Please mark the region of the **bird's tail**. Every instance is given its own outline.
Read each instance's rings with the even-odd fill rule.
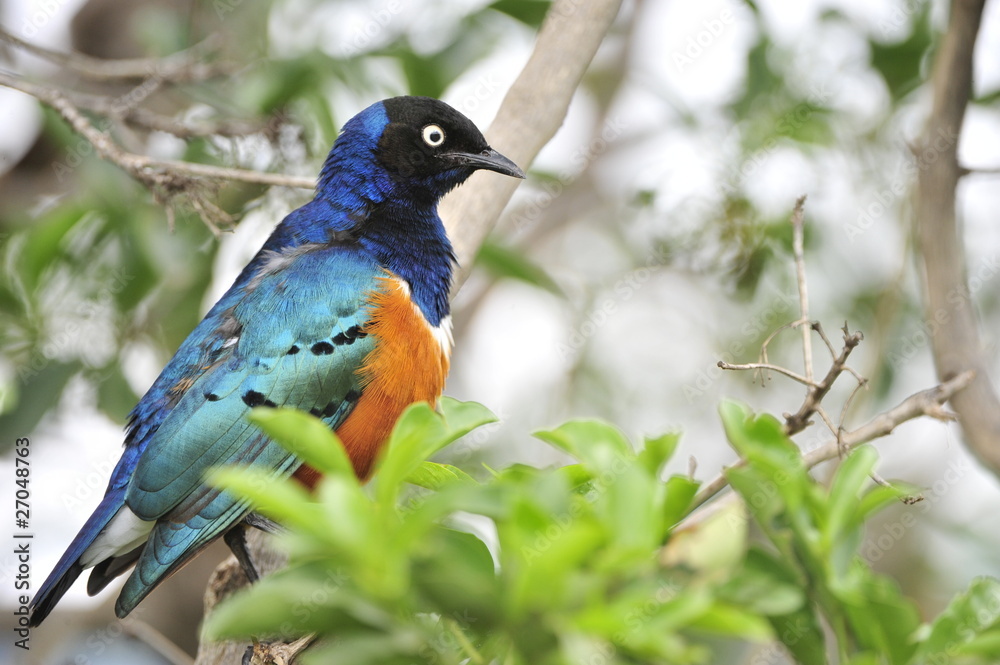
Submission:
[[[81,562],[82,555],[93,543],[124,504],[124,489],[110,491],[105,497],[78,533],[51,573],[33,597],[29,605],[30,612],[29,625],[33,627],[38,625],[43,621],[80,575],[86,567]]]

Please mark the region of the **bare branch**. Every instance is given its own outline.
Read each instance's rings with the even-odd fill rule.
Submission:
[[[968,167],[960,164],[959,169],[959,176],[962,177],[969,175],[982,175],[991,176],[1000,175],[1000,167]]]
[[[811,380],[781,366],[768,363],[733,364],[723,361],[718,361],[717,366],[725,370],[743,370],[774,371],[787,376],[792,379],[809,387],[819,389],[820,385],[815,383]]]
[[[813,383],[813,365],[811,335],[811,327],[804,324],[809,321],[809,305],[804,256],[804,204],[807,196],[802,195],[796,201],[791,218],[791,223],[793,231],[793,252],[799,295],[800,315],[803,349],[804,373],[809,382]]]
[[[970,297],[954,298],[953,294],[969,294],[965,253],[956,214],[956,189],[962,173],[957,160],[958,145],[967,105],[972,91],[973,57],[985,0],[957,0],[952,3],[948,29],[936,53],[931,79],[933,93],[931,113],[915,150],[920,167],[915,191],[913,225],[924,269],[925,319],[934,323],[936,333],[930,337],[938,378],[947,379],[970,369],[976,370],[976,378],[971,386],[955,398],[953,405],[958,414],[971,451],[996,474],[1000,474],[1000,400],[989,376],[990,359],[984,351],[978,328],[976,308]]]
[[[117,99],[107,96],[82,93],[63,90],[62,94],[78,108],[117,118],[132,126],[154,131],[166,132],[182,139],[197,137],[219,136],[224,137],[240,137],[260,133],[269,133],[274,123],[238,119],[182,121],[176,118],[156,113],[134,105],[123,104]]]
[[[0,40],[89,79],[105,81],[145,79],[151,77],[172,82],[186,82],[203,80],[228,73],[233,68],[207,64],[201,60],[216,47],[216,39],[210,38],[187,49],[162,58],[142,58],[111,60],[96,58],[77,52],[67,53],[46,48],[24,40],[0,28]]]
[[[132,618],[122,622],[123,629],[129,634],[146,644],[172,665],[193,665],[194,661],[186,652],[157,630],[147,623],[137,619]]]
[[[961,374],[935,387],[913,394],[888,411],[881,413],[864,425],[840,436],[803,455],[804,464],[810,468],[878,438],[886,436],[901,424],[921,416],[928,416],[941,420],[952,420],[952,416],[944,408],[944,404],[958,394],[973,382],[974,372],[969,371]],[[691,505],[691,512],[716,495],[728,485],[725,475],[721,473],[700,488]],[[740,460],[729,468],[740,468],[746,465],[745,460]]]
[[[888,435],[900,424],[921,416],[927,416],[944,421],[955,420],[954,415],[944,409],[944,404],[973,383],[975,372],[969,370],[939,385],[912,395],[893,408],[880,414],[861,427],[843,434],[841,438],[844,451],[847,452],[863,444]],[[834,440],[804,454],[803,459],[809,468],[842,454],[838,441]]]
[[[128,152],[116,144],[107,133],[96,128],[77,106],[59,90],[24,80],[0,71],[0,85],[24,92],[52,107],[69,123],[74,130],[88,140],[103,159],[113,162],[134,178],[151,187],[168,186],[177,189],[179,180],[194,178],[205,178],[236,181],[266,185],[311,189],[316,185],[313,179],[171,160],[161,160]]]
[[[827,348],[831,356],[831,360],[837,358],[837,352],[829,339],[825,333],[824,329],[819,321],[812,321],[811,326],[812,330],[816,331]],[[859,381],[863,380],[858,376]]]
[[[817,385],[811,387],[804,402],[797,413],[786,417],[786,430],[789,435],[795,434],[806,428],[810,423],[810,419],[841,373],[846,370],[848,357],[855,347],[859,345],[863,338],[861,332],[849,333],[845,324],[844,333],[844,347],[831,366],[823,380]]]

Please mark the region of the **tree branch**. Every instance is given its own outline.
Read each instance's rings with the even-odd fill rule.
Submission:
[[[799,295],[800,314],[803,323],[799,326],[802,334],[804,373],[809,383],[813,383],[813,361],[812,352],[811,329],[807,324],[809,320],[809,304],[804,255],[804,204],[807,196],[803,195],[796,200],[791,219],[791,223],[793,231],[793,252]]]
[[[216,47],[215,40],[210,38],[187,49],[162,58],[141,58],[112,60],[96,58],[77,52],[67,53],[46,48],[23,40],[0,27],[0,40],[89,79],[101,81],[132,80],[152,78],[173,82],[187,82],[204,80],[229,73],[231,68],[204,63],[202,59]]]
[[[810,387],[805,400],[796,414],[786,416],[786,432],[791,436],[805,429],[810,423],[810,419],[819,407],[822,400],[832,387],[838,377],[847,367],[847,360],[853,349],[857,347],[863,339],[863,335],[859,332],[849,333],[845,323],[844,330],[844,346],[841,352],[834,360],[826,375],[819,384]],[[807,333],[812,329],[805,326]],[[863,386],[864,381],[858,380]]]
[[[913,224],[919,252],[923,262],[926,320],[934,323],[936,333],[930,336],[938,378],[946,380],[970,369],[975,370],[977,376],[969,387],[952,401],[972,452],[996,474],[1000,474],[1000,401],[987,372],[989,365],[978,330],[977,316],[968,286],[966,260],[956,217],[956,190],[962,171],[957,158],[958,144],[967,104],[972,92],[973,56],[985,0],[954,0],[947,31],[938,50],[931,78],[933,95],[931,112],[915,151],[919,168],[914,200]]]
[[[526,169],[562,124],[574,92],[619,10],[621,0],[558,0],[552,4],[538,36],[535,48],[523,70],[506,95],[497,114],[486,135],[491,145]],[[476,255],[518,185],[518,180],[493,178],[488,185],[480,184],[480,177],[475,175],[466,184],[444,199],[440,211],[459,262],[452,293],[453,297],[469,275]]]
[[[864,425],[841,435],[804,454],[802,459],[809,469],[825,461],[832,459],[861,445],[888,435],[897,427],[903,423],[921,416],[929,416],[941,420],[954,419],[943,407],[945,403],[951,400],[974,381],[975,375],[973,371],[967,371],[935,387],[913,394],[891,409],[876,416]],[[725,475],[721,473],[700,488],[691,505],[691,512],[716,495],[728,485]],[[729,468],[739,468],[745,466],[745,460],[739,460]]]
[[[312,189],[315,185],[315,179],[223,167],[173,160],[161,160],[129,152],[117,145],[107,133],[96,128],[77,106],[60,90],[25,80],[0,71],[0,85],[23,92],[47,104],[59,113],[73,129],[93,145],[100,157],[114,163],[127,173],[147,186],[177,186],[178,178],[187,177],[237,181],[257,184]]]

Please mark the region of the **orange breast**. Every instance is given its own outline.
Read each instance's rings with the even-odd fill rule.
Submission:
[[[425,401],[434,404],[442,392],[449,367],[449,349],[438,342],[430,326],[410,298],[407,284],[392,276],[380,278],[380,290],[372,292],[369,298],[370,318],[364,329],[374,339],[375,347],[368,355],[359,371],[363,388],[362,394],[352,412],[335,432],[343,442],[359,478],[366,479],[381,447],[387,440],[396,421],[406,407],[415,402]],[[318,479],[315,470],[303,466],[295,475],[297,479],[312,487]]]

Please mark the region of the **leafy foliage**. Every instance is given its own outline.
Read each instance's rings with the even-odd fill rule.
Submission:
[[[271,435],[326,474],[312,497],[291,480],[273,483],[241,469],[217,470],[217,483],[254,501],[260,511],[289,525],[290,564],[218,607],[208,618],[205,633],[212,638],[291,638],[315,632],[319,639],[303,659],[307,663],[491,663],[689,663],[716,662],[733,641],[781,642],[800,664],[827,663],[829,651],[852,663],[930,663],[942,653],[960,653],[972,664],[1000,657],[1000,581],[979,579],[934,622],[922,627],[915,607],[889,578],[876,574],[857,554],[866,519],[900,497],[902,490],[869,484],[875,451],[864,447],[846,459],[827,489],[810,476],[799,453],[772,416],[754,416],[737,403],[725,403],[720,411],[729,440],[746,462],[729,470],[727,477],[743,502],[728,501],[712,517],[677,527],[691,506],[698,484],[685,476],[660,477],[678,442],[676,434],[646,440],[638,451],[618,429],[602,421],[573,421],[536,436],[577,460],[568,466],[545,470],[516,465],[477,481],[460,469],[427,461],[437,451],[494,417],[480,405],[443,399],[439,414],[423,404],[413,405],[399,421],[371,489],[359,485],[335,436],[311,416],[287,410],[257,410],[256,422]],[[748,539],[750,523],[764,537]]]

